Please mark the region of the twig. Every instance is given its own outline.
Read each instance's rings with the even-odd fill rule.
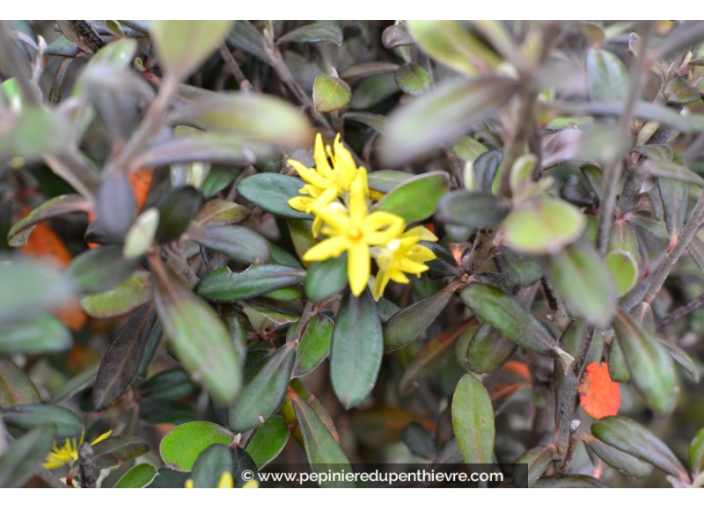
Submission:
[[[585,367],[595,331],[595,325],[587,324],[584,329],[580,343],[581,348],[573,363],[565,374],[562,391],[557,403],[556,424],[557,422],[557,437],[556,444],[560,458],[564,459],[568,451],[571,426],[573,419],[576,399],[580,380]],[[564,465],[565,470],[568,466]]]
[[[696,310],[704,306],[704,294],[702,294],[687,304],[679,308],[658,322],[656,328],[657,330],[661,330]]]
[[[226,44],[223,42],[219,47],[219,51],[228,69],[237,81],[242,91],[248,93],[254,91],[252,84],[245,76]]]
[[[599,210],[598,223],[597,248],[603,256],[606,252],[614,215],[618,187],[623,167],[623,160],[622,156],[618,156],[605,167],[605,179],[603,196]],[[620,119],[619,126],[621,130],[628,138],[632,137],[630,126],[637,102],[641,93],[643,78],[645,74],[647,60],[646,56],[647,44],[650,38],[652,27],[652,22],[646,22],[641,38],[642,48],[631,70],[630,77],[630,86]]]

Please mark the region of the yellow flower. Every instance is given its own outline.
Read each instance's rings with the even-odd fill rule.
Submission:
[[[344,146],[340,140],[340,134],[336,136],[333,147],[324,147],[321,134],[319,132],[316,137],[314,152],[315,169],[309,168],[295,160],[288,160],[289,163],[306,183],[299,191],[303,196],[293,197],[288,203],[294,209],[310,214],[315,206],[327,206],[339,197],[346,201],[352,183],[363,167],[358,167],[351,154]]]
[[[359,296],[367,286],[370,275],[370,247],[385,244],[401,234],[406,226],[403,219],[391,213],[379,211],[368,214],[366,171],[359,173],[351,185],[349,195],[349,212],[339,202],[324,206],[315,204],[312,210],[325,224],[322,231],[328,238],[309,249],[303,256],[303,260],[308,262],[325,260],[338,257],[347,250],[348,254],[347,272],[351,290],[355,296]]]
[[[43,466],[48,469],[55,469],[68,463],[72,463],[78,460],[79,455],[78,450],[80,446],[84,441],[84,432],[82,432],[80,439],[77,443],[76,437],[69,441],[68,437],[65,441],[65,445],[59,448],[56,442],[53,443],[52,451],[47,454]],[[102,441],[111,435],[112,431],[111,430],[99,436],[89,444],[94,445]]]
[[[385,288],[390,280],[404,284],[410,282],[404,273],[419,275],[430,268],[423,263],[436,258],[435,254],[427,247],[417,244],[420,241],[430,241],[434,242],[438,240],[434,234],[424,227],[418,226],[409,230],[399,237],[392,239],[384,245],[373,248],[373,254],[377,263],[379,270],[374,282],[373,293],[374,299],[378,301],[382,295]]]

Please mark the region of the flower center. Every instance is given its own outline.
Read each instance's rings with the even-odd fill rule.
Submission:
[[[358,241],[362,239],[363,237],[363,233],[361,229],[357,228],[350,228],[348,232],[348,237],[353,241]]]

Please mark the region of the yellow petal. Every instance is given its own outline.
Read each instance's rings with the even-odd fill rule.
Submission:
[[[416,262],[425,262],[436,259],[436,255],[430,249],[425,246],[420,245],[416,245],[411,248],[407,253],[407,257]]]
[[[193,480],[189,478],[185,482],[185,488],[194,488],[194,484]]]
[[[91,445],[94,445],[102,441],[107,438],[112,434],[112,430],[110,430],[105,433],[101,435],[97,438],[91,442]]]
[[[405,284],[409,283],[409,280],[403,272],[399,270],[395,269],[396,270],[391,270],[389,271],[389,275],[390,279],[396,282],[401,284]]]
[[[316,164],[316,168],[319,173],[327,178],[331,178],[333,174],[332,168],[330,166],[326,152],[322,140],[322,136],[319,132],[316,136],[314,152],[314,160]]]
[[[349,242],[347,238],[342,236],[335,236],[321,242],[309,249],[303,256],[303,260],[307,262],[316,261],[320,261],[338,257],[348,248]]]
[[[367,286],[370,275],[370,254],[368,245],[363,242],[356,242],[349,247],[348,266],[348,278],[353,295],[358,296],[362,293]]]
[[[298,196],[293,198],[288,201],[288,205],[295,210],[307,213],[310,213],[310,209],[314,203],[314,199],[309,197]]]
[[[218,483],[218,484],[217,488],[234,488],[234,481],[232,476],[230,472],[228,471],[224,471]]]
[[[437,242],[438,238],[431,231],[425,227],[421,226],[417,226],[410,229],[404,233],[404,237],[409,236],[414,236],[418,238],[423,241]]]
[[[415,262],[408,258],[403,258],[399,263],[399,269],[406,273],[418,275],[423,272],[427,271],[429,269],[426,265],[416,262]]]
[[[373,290],[373,296],[375,301],[379,300],[383,294],[384,290],[388,283],[390,278],[387,271],[379,270],[375,278]]]
[[[242,488],[248,489],[253,488],[259,488],[259,484],[257,480],[250,480],[243,485]]]
[[[315,215],[321,217],[324,222],[337,232],[346,232],[350,227],[350,218],[342,211],[338,210],[330,205],[326,206],[321,206],[317,204],[313,206],[312,210]]]
[[[366,194],[364,188],[365,184],[362,177],[357,177],[352,183],[350,191],[350,201],[349,205],[350,217],[353,222],[362,222],[367,214]]]
[[[399,237],[405,227],[405,223],[403,219],[391,213],[380,211],[375,211],[367,216],[364,221],[364,226],[365,238],[370,245],[378,245],[385,244],[395,238]]]
[[[317,187],[323,188],[327,188],[330,184],[328,180],[318,174],[314,169],[310,169],[301,163],[295,160],[288,160],[288,163],[296,170],[299,175],[304,181]]]

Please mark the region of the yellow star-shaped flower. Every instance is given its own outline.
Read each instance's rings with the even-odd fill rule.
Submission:
[[[390,280],[404,284],[409,282],[406,273],[418,276],[429,269],[424,263],[436,258],[435,254],[428,247],[418,244],[419,241],[429,241],[434,242],[438,240],[436,236],[425,227],[419,226],[409,230],[399,237],[392,239],[385,244],[374,248],[373,253],[379,269],[374,282],[373,295],[375,300],[379,300],[386,286]]]
[[[52,449],[47,455],[43,464],[44,467],[48,469],[55,469],[68,463],[72,463],[78,460],[79,455],[78,451],[80,446],[84,441],[84,432],[82,432],[79,442],[75,437],[72,440],[66,439],[64,446],[60,447],[54,441]],[[94,445],[102,441],[111,435],[112,431],[111,430],[99,436],[89,444]]]
[[[366,172],[360,172],[351,185],[349,195],[349,212],[339,202],[328,205],[314,205],[313,212],[324,224],[322,231],[328,238],[309,249],[304,255],[303,260],[308,262],[325,260],[338,257],[347,250],[348,260],[347,272],[351,290],[355,296],[359,296],[367,285],[370,275],[370,247],[385,244],[401,234],[406,226],[404,220],[398,216],[387,212],[377,211],[368,214]]]

